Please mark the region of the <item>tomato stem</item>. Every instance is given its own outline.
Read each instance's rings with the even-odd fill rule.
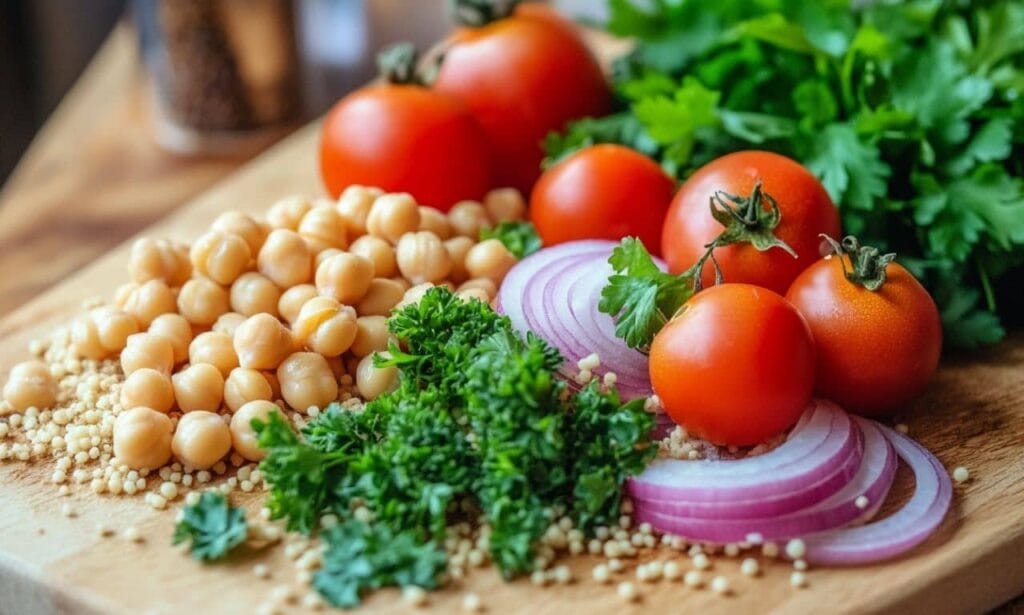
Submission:
[[[710,259],[715,272],[715,285],[721,284],[723,279],[721,270],[713,251],[719,247],[748,242],[761,252],[773,248],[781,248],[793,257],[798,258],[796,252],[784,241],[776,236],[773,231],[781,223],[782,216],[778,203],[771,195],[763,191],[762,180],[758,178],[749,197],[742,197],[718,190],[709,199],[711,215],[726,228],[712,241],[704,246],[706,250],[693,266],[682,275],[694,277],[694,290],[699,292],[703,288],[701,276],[704,265]]]
[[[460,25],[468,27],[482,27],[494,21],[510,16],[522,0],[449,0],[449,9],[455,21]]]
[[[377,57],[377,63],[380,76],[389,83],[396,84],[409,84],[420,85],[424,84],[417,72],[417,67],[419,56],[413,43],[401,42],[392,45],[380,51]]]
[[[877,291],[886,281],[886,266],[895,260],[896,253],[883,253],[877,248],[870,246],[864,246],[852,235],[844,237],[841,242],[825,234],[819,235],[829,244],[834,254],[838,256],[845,278],[852,283],[858,284],[870,291]]]

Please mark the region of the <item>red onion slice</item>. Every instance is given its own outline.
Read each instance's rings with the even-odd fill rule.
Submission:
[[[893,445],[897,454],[914,472],[916,484],[914,494],[904,506],[889,517],[863,526],[839,529],[803,537],[806,548],[804,559],[814,564],[835,565],[852,565],[876,562],[903,554],[927,539],[940,525],[950,505],[952,497],[952,485],[947,471],[931,453],[909,438],[883,425],[877,426]]]
[[[601,365],[593,371],[598,378],[610,371],[616,373],[618,389],[624,399],[651,396],[646,355],[627,347],[615,334],[614,320],[597,309],[601,291],[612,272],[606,261],[617,243],[606,241],[577,241],[558,245],[535,253],[512,268],[503,283],[496,302],[499,310],[509,316],[514,328],[522,333],[532,331],[560,350],[566,362],[560,371],[571,383],[579,360],[595,352],[600,357]],[[659,267],[665,268],[664,262],[656,261]]]
[[[655,460],[642,474],[627,481],[627,491],[635,498],[647,500],[683,500],[693,502],[728,502],[772,497],[782,492],[802,492],[825,476],[833,472],[847,460],[853,449],[861,449],[856,427],[847,414],[830,402],[815,400],[782,444],[768,453],[739,460],[719,461],[686,461],[666,459]],[[818,502],[822,496],[811,492],[803,506]]]
[[[780,516],[757,516],[753,514],[748,518],[693,518],[670,513],[657,504],[637,501],[635,517],[638,522],[647,522],[660,531],[679,535],[691,540],[715,543],[741,542],[751,534],[759,534],[764,540],[778,541],[844,526],[864,516],[871,509],[857,507],[858,498],[862,496],[872,503],[881,502],[888,492],[896,472],[896,455],[892,446],[877,425],[870,421],[854,417],[864,439],[864,453],[863,460],[855,475],[838,492],[816,504],[801,510]],[[753,512],[759,510],[755,502],[735,506]]]

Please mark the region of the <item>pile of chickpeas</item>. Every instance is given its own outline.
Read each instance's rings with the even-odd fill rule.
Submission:
[[[112,435],[114,460],[133,470],[157,470],[175,460],[188,470],[206,470],[233,452],[251,462],[262,458],[250,421],[287,408],[311,416],[333,402],[357,397],[368,401],[397,385],[397,369],[373,367],[373,353],[385,353],[389,342],[386,320],[392,310],[417,301],[431,286],[445,285],[462,298],[491,302],[516,258],[496,239],[478,241],[481,230],[500,222],[524,218],[524,198],[514,189],[493,190],[482,202],[462,201],[446,213],[419,204],[409,195],[353,185],[337,201],[291,197],[273,204],[264,221],[234,210],[218,216],[206,233],[187,246],[167,240],[142,238],[132,245],[128,267],[132,281],[117,289],[113,304],[94,308],[70,326],[70,349],[81,360],[102,361],[118,360],[123,377]],[[3,390],[3,409],[8,414],[51,408],[57,398],[57,380],[46,362],[35,360],[15,365]]]

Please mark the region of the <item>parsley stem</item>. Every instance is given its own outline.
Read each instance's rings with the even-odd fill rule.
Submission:
[[[997,304],[994,292],[991,283],[990,276],[980,260],[976,259],[975,262],[979,277],[985,297],[987,309],[994,314],[997,310]]]

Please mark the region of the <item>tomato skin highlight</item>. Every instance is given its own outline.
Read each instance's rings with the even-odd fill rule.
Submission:
[[[741,197],[750,196],[758,177],[763,181],[763,190],[778,202],[782,218],[774,234],[796,251],[797,259],[778,247],[762,252],[747,243],[717,248],[714,253],[722,272],[724,281],[756,284],[784,295],[792,281],[802,270],[820,258],[821,234],[840,236],[840,220],[838,211],[821,183],[802,165],[781,155],[763,151],[742,151],[720,157],[697,170],[683,184],[673,200],[663,228],[664,257],[673,273],[680,273],[693,266],[705,251],[705,246],[721,233],[724,227],[710,214],[709,199],[719,190]],[[714,268],[709,260],[702,269],[702,281],[705,287],[714,283]]]
[[[571,24],[546,7],[523,3],[511,16],[478,28],[462,28],[445,42],[445,55],[433,89],[454,95],[466,102],[486,133],[493,163],[494,187],[515,187],[528,196],[541,171],[540,164],[543,158],[542,141],[549,132],[560,130],[571,120],[583,117],[605,115],[611,108],[611,94],[599,65]]]
[[[335,199],[349,185],[376,186],[388,192],[409,192],[419,202],[445,211],[462,199],[481,199],[490,186],[490,169],[483,131],[462,103],[453,97],[414,85],[382,84],[365,87],[341,99],[326,116],[321,134],[320,151],[320,171],[327,190]]]
[[[652,254],[661,254],[661,227],[674,187],[674,182],[654,161],[635,151],[619,145],[602,144],[584,148],[548,169],[537,182],[530,200],[530,216],[545,246],[581,239],[604,239],[617,240],[627,236],[638,236]]]
[[[815,381],[815,350],[810,329],[798,311],[779,294],[754,285],[726,283],[703,290],[687,302],[679,315],[667,324],[654,339],[650,353],[650,374],[653,387],[669,417],[690,432],[720,445],[746,446],[760,443],[792,426],[811,400]]]
[[[814,337],[817,351],[818,395],[835,401],[848,411],[868,416],[876,416],[898,409],[919,395],[927,385],[938,366],[942,345],[941,319],[934,301],[921,284],[899,263],[888,263],[885,282],[877,291],[871,291],[846,279],[838,256],[820,260],[803,272],[793,283],[786,296],[806,318]]]

